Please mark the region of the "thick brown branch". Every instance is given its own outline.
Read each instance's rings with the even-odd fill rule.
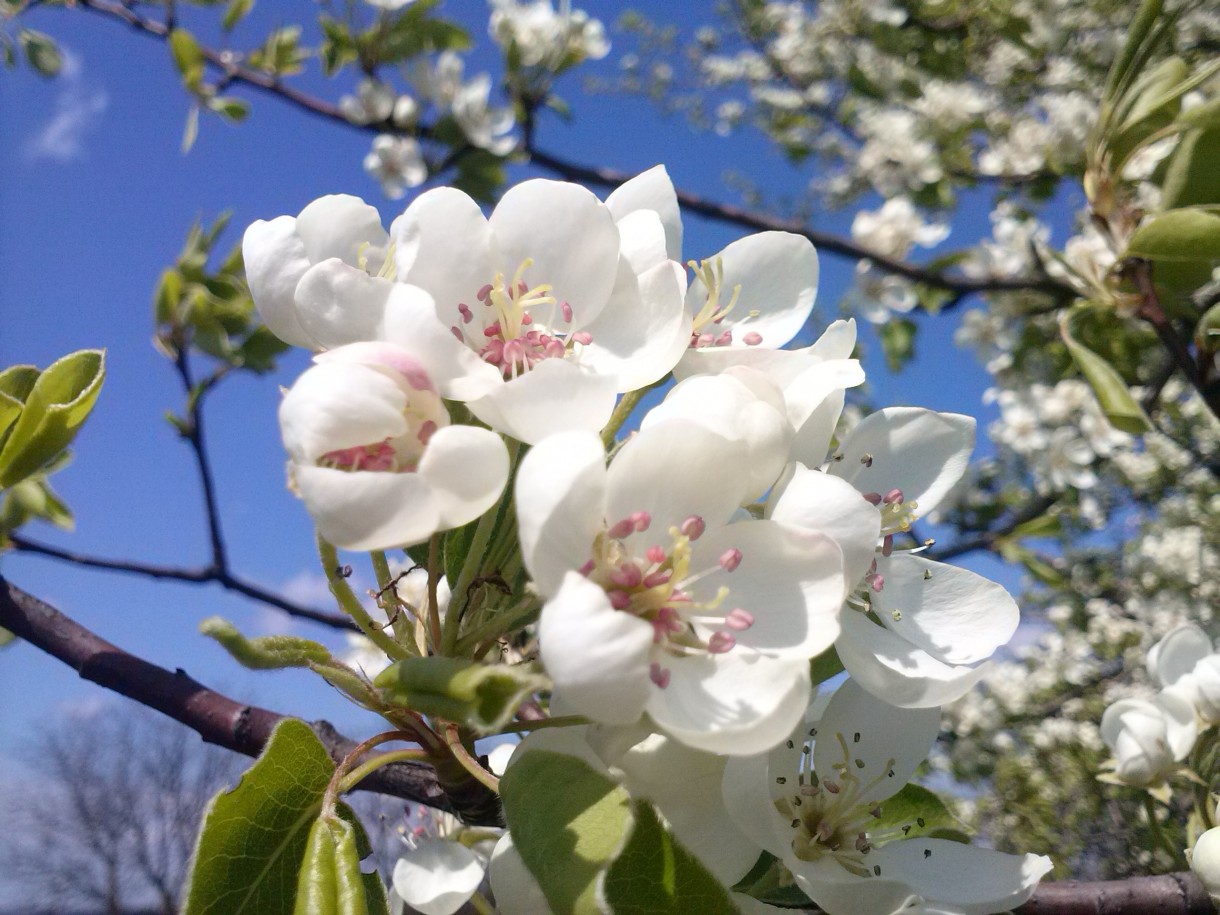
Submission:
[[[1190,872],[1158,876],[1129,878],[1124,880],[1086,883],[1071,881],[1041,884],[1027,903],[1015,911],[1023,915],[1153,915],[1214,915],[1216,910],[1202,886]]]
[[[678,189],[677,198],[684,209],[716,220],[760,231],[785,231],[805,236],[822,251],[858,261],[867,260],[884,271],[933,287],[964,295],[983,292],[1028,291],[1056,294],[1074,293],[1058,281],[1048,277],[997,277],[977,278],[949,275],[904,261],[876,253],[846,238],[810,228],[799,221],[785,219],[710,200]],[[633,175],[611,169],[590,167],[566,161],[536,148],[527,150],[532,163],[568,179],[613,188],[631,179]]]
[[[135,656],[111,644],[42,601],[11,584],[0,575],[0,625],[78,671],[80,676],[169,716],[197,732],[206,741],[253,757],[259,754],[282,715],[266,709],[234,701],[201,685],[181,669],[171,672]],[[405,762],[382,767],[359,784],[361,788],[452,811],[452,807],[438,785],[432,767],[425,764]],[[336,731],[327,721],[311,722],[311,726],[337,762],[353,750],[357,744]]]
[[[160,565],[133,561],[117,560],[77,553],[31,540],[14,532],[9,538],[14,547],[23,552],[40,555],[81,566],[125,573],[161,580],[172,580],[196,584],[215,582],[225,588],[279,609],[293,616],[317,622],[334,628],[358,631],[358,627],[346,616],[302,606],[214,566],[200,567],[187,567]]]

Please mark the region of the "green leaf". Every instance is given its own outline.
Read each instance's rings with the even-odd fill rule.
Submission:
[[[28,63],[40,75],[50,78],[58,75],[62,67],[62,56],[56,43],[47,35],[32,29],[22,29],[18,34],[18,42],[24,53]]]
[[[811,683],[815,685],[822,683],[843,672],[845,668],[838,655],[835,647],[832,645],[810,661]]]
[[[100,391],[105,375],[104,352],[100,350],[82,350],[59,359],[39,375],[29,392],[24,405],[0,451],[0,488],[6,488],[42,469],[67,447],[92,409]]]
[[[807,910],[813,908],[814,903],[795,883],[791,873],[775,856],[767,852],[763,852],[752,870],[733,887],[733,891],[745,894],[765,904],[779,908]]]
[[[1151,428],[1148,418],[1117,371],[1103,358],[1077,341],[1071,334],[1066,321],[1061,321],[1061,335],[1073,359],[1090,384],[1107,419],[1114,428],[1133,434],[1141,434]]]
[[[1012,531],[1012,535],[1017,538],[1030,537],[1045,537],[1059,535],[1063,530],[1062,520],[1057,513],[1046,513],[1016,526]]]
[[[879,337],[889,370],[896,373],[914,356],[917,328],[913,321],[903,318],[892,318],[879,328]]]
[[[503,160],[484,150],[474,150],[460,158],[452,184],[460,189],[479,202],[494,203],[497,195],[506,180]]]
[[[208,100],[209,109],[220,115],[224,119],[231,123],[239,123],[245,120],[249,113],[250,107],[249,103],[242,99],[232,96],[220,96]]]
[[[192,104],[189,109],[184,127],[183,135],[181,143],[181,151],[184,155],[190,151],[196,141],[198,135],[199,115],[200,110],[198,104]]]
[[[0,447],[4,446],[4,434],[18,418],[40,373],[36,367],[27,365],[16,365],[5,369],[0,374]]]
[[[222,20],[222,27],[226,32],[230,31],[252,10],[255,0],[230,0]]]
[[[1183,208],[1165,211],[1142,225],[1131,238],[1125,256],[1168,261],[1211,261],[1220,259],[1220,214],[1204,208]]]
[[[452,529],[444,534],[442,544],[442,556],[445,577],[451,585],[456,584],[459,578],[478,524],[478,519],[461,527]],[[424,544],[425,550],[422,565],[427,566],[427,544]]]
[[[277,726],[261,756],[233,790],[218,794],[208,808],[195,851],[184,915],[293,915],[298,873],[308,845],[311,825],[320,812],[324,793],[336,766],[312,730],[302,721],[287,718]]]
[[[235,354],[238,364],[242,367],[259,374],[270,372],[276,368],[276,357],[289,349],[288,344],[278,338],[265,326],[260,325],[254,329],[238,347]]]
[[[369,908],[366,900],[354,825],[337,816],[324,816],[314,821],[299,874],[294,915],[367,915]]]
[[[10,631],[0,626],[0,648],[6,647],[16,641],[16,636]]]
[[[1220,302],[1210,308],[1200,320],[1195,329],[1195,343],[1201,352],[1212,353],[1220,350]]]
[[[1220,160],[1220,122],[1210,128],[1191,130],[1185,133],[1169,158],[1162,183],[1162,198],[1164,209],[1171,210],[1201,204],[1220,204],[1220,169],[1215,166]],[[1220,116],[1220,104],[1215,109]]]
[[[1158,32],[1155,27],[1163,9],[1163,0],[1144,0],[1126,33],[1126,41],[1108,76],[1103,98],[1107,101],[1117,100],[1138,70],[1141,63],[1156,48]]]
[[[465,724],[478,731],[489,732],[504,726],[522,702],[539,690],[550,686],[548,678],[522,667],[482,664],[457,658],[433,656],[400,660],[381,672],[374,680],[374,685],[383,691],[390,701],[418,712]]]
[[[916,784],[908,783],[897,793],[880,804],[880,816],[866,827],[870,833],[885,831],[897,831],[911,837],[930,834],[933,830],[944,829],[962,830],[963,825],[949,810],[942,800],[933,791]]]
[[[186,86],[193,92],[198,92],[201,85],[205,63],[205,59],[201,48],[194,36],[187,30],[176,28],[170,33],[169,40],[172,56]]]
[[[627,845],[607,871],[604,894],[614,915],[681,915],[696,911],[703,915],[736,915],[737,911],[726,890],[689,851],[679,844],[660,822],[652,806],[644,801],[636,801],[633,806],[635,825]]]
[[[215,640],[230,653],[232,657],[244,666],[251,669],[276,669],[290,667],[308,667],[312,663],[324,663],[331,660],[331,653],[326,647],[314,641],[294,636],[278,635],[259,637],[248,639],[231,623],[217,615],[203,621],[200,625],[201,633]]]
[[[603,872],[622,847],[632,824],[630,799],[625,790],[578,758],[534,748],[515,760],[500,782],[501,801],[514,844],[530,872],[537,881],[555,915],[601,915],[598,887]]]

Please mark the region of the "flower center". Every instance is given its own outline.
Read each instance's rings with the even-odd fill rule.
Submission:
[[[711,599],[699,600],[690,590],[699,580],[719,570],[736,571],[744,556],[736,547],[725,550],[714,565],[702,570],[692,570],[692,543],[704,533],[705,522],[693,514],[680,525],[669,528],[669,547],[658,544],[649,545],[642,556],[635,556],[627,537],[648,530],[652,518],[642,510],[612,525],[595,538],[592,557],[579,571],[604,589],[614,609],[631,614],[652,624],[655,661],[650,665],[650,678],[660,688],[667,687],[671,673],[666,664],[676,658],[705,654],[726,654],[737,645],[736,633],[751,628],[755,618],[748,610],[737,608],[724,612],[721,608],[729,596],[729,588],[721,585]]]
[[[719,332],[715,330],[736,307],[741,291],[740,284],[734,286],[728,304],[721,304],[724,288],[722,259],[718,257],[701,261],[689,261],[688,265],[707,290],[707,298],[697,314],[693,317],[690,347],[699,348],[710,346],[727,346],[733,343],[732,331],[727,329]],[[747,332],[742,339],[747,345],[756,346],[762,342],[762,336],[755,332]],[[753,309],[737,326],[741,326],[745,321],[758,316],[759,312]]]
[[[403,434],[366,444],[334,450],[323,454],[317,461],[318,466],[350,472],[374,472],[407,473],[415,472],[429,441],[438,428],[449,423],[448,417],[439,398],[433,392],[413,390],[408,396],[403,412],[407,428]]]
[[[879,868],[868,866],[867,855],[879,842],[907,834],[910,826],[880,830],[870,828],[881,816],[881,806],[869,798],[876,787],[894,776],[894,760],[890,759],[876,776],[865,782],[860,775],[866,763],[852,754],[851,745],[860,741],[859,731],[852,735],[851,743],[841,732],[826,736],[837,741],[842,753],[842,761],[831,764],[833,772],[820,775],[813,768],[813,745],[818,733],[817,727],[811,728],[802,748],[795,786],[790,785],[787,777],[779,776],[774,781],[785,790],[774,802],[777,810],[790,821],[793,829],[792,848],[795,855],[802,860],[813,861],[829,856],[852,874],[862,877],[879,875]]]
[[[573,308],[567,301],[560,301],[552,294],[552,285],[544,283],[531,287],[522,278],[533,262],[531,258],[526,258],[509,281],[503,273],[496,273],[492,281],[478,291],[476,298],[483,306],[480,310],[481,335],[467,335],[457,323],[450,328],[458,339],[471,345],[484,361],[497,367],[507,381],[519,376],[544,359],[565,357],[576,344],[585,345],[593,341],[592,335],[585,331],[572,332]],[[457,306],[461,325],[470,325],[475,319],[475,309],[464,302]],[[548,313],[540,323],[530,312],[544,306]]]

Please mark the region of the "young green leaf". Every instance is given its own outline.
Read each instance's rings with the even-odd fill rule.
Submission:
[[[338,816],[322,816],[317,819],[312,826],[298,878],[294,915],[368,915],[369,907],[365,897],[363,876],[360,869],[360,858],[357,852],[355,826]]]
[[[217,795],[208,808],[194,854],[184,915],[293,915],[295,891],[312,824],[321,810],[323,796],[336,766],[312,730],[302,721],[287,718],[277,726],[263,753],[234,789]]]
[[[565,754],[536,749],[528,751],[514,761],[499,783],[504,812],[516,849],[538,883],[555,915],[601,915],[599,892],[605,869],[623,847],[632,823],[630,799],[625,790],[581,760]]]
[[[1142,409],[1117,371],[1103,358],[1077,341],[1071,334],[1065,321],[1061,321],[1061,335],[1073,359],[1090,384],[1106,417],[1114,428],[1133,434],[1141,434],[1152,427]]]
[[[1125,256],[1168,261],[1205,261],[1220,260],[1220,214],[1206,208],[1181,208],[1167,211],[1153,218],[1140,227],[1130,239]]]
[[[384,691],[390,701],[410,709],[465,724],[477,731],[490,732],[505,725],[521,703],[535,692],[549,686],[547,678],[523,668],[500,665],[486,665],[455,658],[435,656],[400,660],[380,673],[373,684]]]
[[[22,49],[30,66],[42,76],[50,78],[58,75],[62,67],[62,55],[56,43],[46,34],[30,29],[22,29],[18,34],[18,42]]]
[[[331,660],[331,653],[326,647],[314,641],[294,636],[274,635],[249,639],[242,635],[233,624],[216,615],[203,621],[200,625],[201,633],[215,640],[225,648],[235,660],[250,669],[275,669],[291,667],[308,667],[312,663],[323,663]]]
[[[683,847],[661,823],[651,805],[644,801],[635,801],[632,810],[635,824],[626,846],[608,870],[605,882],[605,896],[614,915],[678,915],[695,911],[705,915],[736,915],[737,911],[726,890],[687,849]]]

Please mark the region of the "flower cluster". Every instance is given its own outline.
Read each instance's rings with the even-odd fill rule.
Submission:
[[[1002,587],[972,572],[927,559],[910,531],[963,477],[974,442],[973,419],[909,407],[880,409],[838,436],[847,390],[863,382],[852,321],[838,321],[807,348],[783,349],[806,324],[816,293],[819,260],[807,239],[781,231],[755,234],[682,268],[683,234],[676,194],[661,166],[623,185],[604,201],[576,185],[533,179],[508,190],[489,217],[463,192],[441,187],[420,195],[386,231],[375,210],[353,197],[333,196],[247,230],[243,251],[254,300],[267,326],[286,341],[314,351],[314,363],[284,395],[279,414],[291,482],[327,543],[357,551],[409,548],[470,524],[474,532],[445,608],[440,567],[398,579],[393,605],[415,624],[388,618],[377,646],[403,657],[445,654],[484,663],[507,656],[546,671],[550,714],[579,716],[587,727],[541,730],[523,744],[575,755],[651,802],[710,874],[732,887],[766,851],[828,912],[892,912],[918,901],[948,912],[999,912],[1022,902],[1049,867],[1047,859],[967,848],[882,815],[927,755],[939,729],[940,706],[967,693],[1018,627],[1018,607]],[[523,911],[537,889],[506,841],[490,867],[502,911]],[[838,659],[850,677],[830,695],[818,695],[810,660]],[[613,440],[644,391],[677,379],[625,439]],[[460,858],[463,886],[482,877],[467,848],[451,854],[424,842],[415,851]],[[417,864],[407,861],[394,883],[408,900]],[[946,889],[946,874],[965,868],[977,876]],[[928,238],[918,227],[890,247]]]

